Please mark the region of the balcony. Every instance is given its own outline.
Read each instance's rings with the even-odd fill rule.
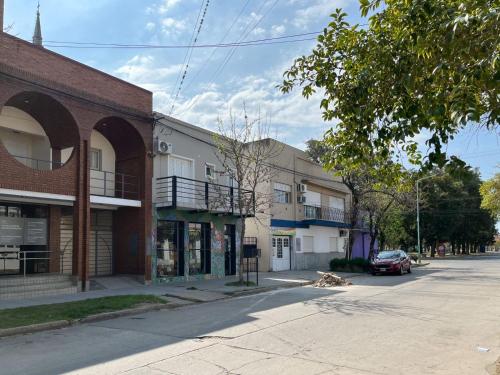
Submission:
[[[90,170],[90,194],[95,196],[125,199],[132,200],[136,200],[140,199],[139,188],[139,181],[138,177],[127,174],[96,170]]]
[[[197,212],[210,212],[218,214],[233,215],[240,215],[238,204],[239,199],[244,200],[244,207],[251,207],[250,211],[243,214],[246,216],[253,216],[255,212],[255,202],[254,195],[252,191],[205,181],[196,180],[177,176],[167,176],[169,177],[158,178],[156,182],[156,201],[157,207],[191,210]]]
[[[10,155],[19,162],[28,167],[37,170],[42,171],[46,171],[53,170],[59,168],[64,165],[64,163],[47,160],[42,160],[24,156],[16,155]]]
[[[319,220],[333,222],[348,224],[350,223],[350,216],[348,212],[344,210],[339,209],[326,206],[318,206],[304,205],[304,220]]]

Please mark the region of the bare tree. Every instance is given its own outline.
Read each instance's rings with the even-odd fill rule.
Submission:
[[[272,201],[272,193],[263,191],[262,187],[267,185],[278,172],[271,163],[282,151],[282,145],[269,137],[269,125],[262,122],[261,117],[250,119],[244,106],[242,118],[239,118],[230,112],[228,121],[218,118],[218,134],[214,136],[216,147],[216,155],[223,167],[225,173],[237,187],[236,192],[233,196],[235,212],[241,220],[241,238],[239,250],[239,280],[243,283],[243,264],[244,256],[243,252],[247,218],[255,216],[259,212],[263,212],[269,208]],[[223,205],[227,205],[227,198],[222,197],[221,201]]]

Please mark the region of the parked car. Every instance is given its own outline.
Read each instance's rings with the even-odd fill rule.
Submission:
[[[370,265],[370,270],[373,276],[379,273],[397,273],[401,275],[405,272],[411,273],[411,258],[404,251],[400,250],[394,250],[392,251],[384,251],[379,253],[375,258],[371,260]]]

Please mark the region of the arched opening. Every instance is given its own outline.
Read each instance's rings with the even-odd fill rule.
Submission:
[[[79,143],[79,132],[75,121],[67,109],[56,100],[47,95],[34,92],[23,92],[9,99],[1,109],[0,114],[0,141],[11,156],[19,162],[28,167],[39,170],[51,170],[59,168],[66,164],[71,157],[74,149]]]
[[[95,195],[136,200],[140,199],[140,179],[144,171],[142,166],[145,149],[141,136],[132,125],[125,120],[116,117],[104,118],[97,123],[91,134],[90,155],[89,159],[91,180],[91,194]]]
[[[90,173],[90,196],[104,196],[106,199],[98,199],[101,205],[91,207],[91,223],[89,257],[89,271],[90,277],[101,276],[114,273],[131,274],[144,274],[145,243],[144,228],[146,220],[146,210],[140,201],[144,199],[145,194],[143,187],[146,170],[145,159],[146,147],[141,135],[132,124],[125,120],[117,117],[109,117],[101,120],[96,124],[91,134],[89,163]],[[103,201],[109,206],[102,206]],[[131,200],[126,203],[122,200]],[[101,240],[106,237],[106,241]]]

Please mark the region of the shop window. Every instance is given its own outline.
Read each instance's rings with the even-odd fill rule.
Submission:
[[[210,274],[211,270],[210,269],[210,228],[208,223],[189,223],[189,242],[188,246],[189,252],[189,275],[200,274]]]
[[[169,276],[167,277],[184,276],[184,267],[183,246],[182,223],[171,221],[159,221],[157,229],[157,276],[162,277]]]

